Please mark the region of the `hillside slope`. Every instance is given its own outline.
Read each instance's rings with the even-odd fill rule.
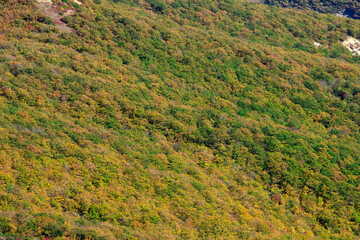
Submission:
[[[360,38],[359,21],[311,12],[303,12],[253,4],[243,1],[124,1],[86,0],[80,5],[70,1],[56,3],[58,13],[71,7],[76,13],[60,20],[73,30],[67,33],[58,28],[59,23],[41,13],[33,0],[0,0],[0,76],[0,233],[8,239],[294,239],[358,239],[360,232],[360,131],[360,106],[359,59],[339,43],[348,36]],[[314,46],[314,40],[322,44],[319,48]]]

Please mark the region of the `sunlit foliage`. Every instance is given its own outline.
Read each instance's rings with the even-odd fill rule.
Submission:
[[[87,0],[77,7],[77,13],[64,19],[67,25],[74,29],[74,33],[61,33],[50,19],[38,13],[31,0],[2,0],[0,11],[0,174],[0,233],[10,239],[56,238],[81,239],[309,239],[354,239],[360,235],[360,141],[360,106],[359,59],[340,45],[339,41],[349,35],[360,37],[360,28],[357,21],[316,13],[282,9],[240,1],[161,1],[125,1]],[[318,49],[313,44],[314,40],[323,43]]]

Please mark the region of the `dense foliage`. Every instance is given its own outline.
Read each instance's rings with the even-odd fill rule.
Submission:
[[[311,9],[323,13],[342,14],[347,16],[351,18],[360,19],[360,2],[356,0],[265,0],[264,3],[277,6],[285,7],[289,7],[301,9]]]
[[[61,33],[49,18],[38,13],[32,0],[1,0],[0,5],[0,90],[0,233],[10,239],[58,238],[81,239],[328,239],[354,239],[360,236],[360,104],[359,59],[338,43],[348,35],[360,37],[360,28],[357,21],[317,13],[283,9],[234,0],[180,1],[123,1],[87,0],[76,7],[78,12],[64,20],[75,33]],[[313,45],[314,40],[323,43],[319,49]]]

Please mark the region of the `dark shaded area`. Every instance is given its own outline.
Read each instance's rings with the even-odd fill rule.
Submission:
[[[355,0],[342,0],[338,1],[318,0],[304,0],[306,1],[298,0],[265,0],[264,3],[270,5],[282,7],[296,8],[301,9],[309,9],[323,13],[340,14],[346,17],[356,19],[360,18],[359,2]]]

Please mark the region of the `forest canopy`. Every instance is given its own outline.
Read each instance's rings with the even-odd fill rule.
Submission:
[[[357,20],[309,11],[287,9],[235,0],[177,1],[147,0],[133,1],[85,0],[79,4],[70,0],[52,2],[52,14],[47,14],[33,0],[2,0],[0,7],[0,169],[0,238],[13,239],[316,239],[357,239],[360,234],[360,71],[359,58],[339,43],[349,36],[360,39],[360,26]],[[322,45],[315,47],[314,40]],[[71,15],[64,16],[71,9]]]

